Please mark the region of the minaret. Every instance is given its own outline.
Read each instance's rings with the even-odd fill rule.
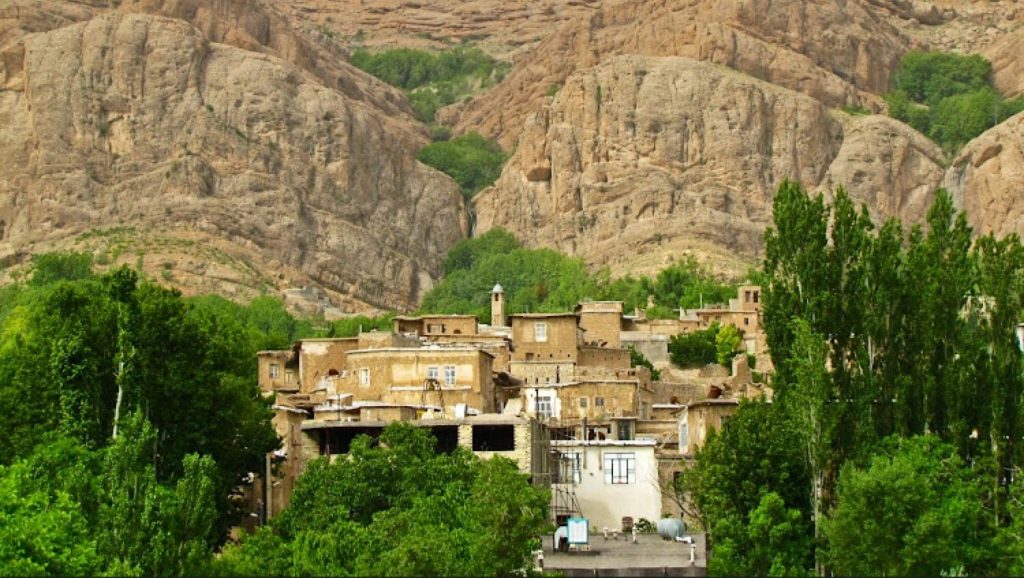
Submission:
[[[505,306],[504,293],[500,284],[496,284],[492,290],[491,311],[491,327],[501,327],[505,326]]]

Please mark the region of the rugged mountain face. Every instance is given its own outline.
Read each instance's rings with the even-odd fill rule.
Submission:
[[[734,0],[724,2],[657,0],[639,2],[620,0],[606,3],[586,18],[568,22],[529,54],[501,85],[463,108],[448,112],[458,119],[458,129],[477,130],[498,138],[506,147],[514,144],[525,116],[539,109],[551,88],[561,86],[573,71],[591,67],[617,55],[681,56],[721,64],[763,80],[806,94],[829,106],[860,105],[881,109],[876,95],[886,89],[893,68],[910,46],[909,40],[879,14],[879,10],[861,0],[846,2],[821,2]]]
[[[947,184],[980,231],[1022,232],[1015,195],[1024,147],[1020,116],[991,130],[950,160],[922,134],[881,114],[891,72],[908,49],[934,49],[982,53],[993,62],[993,83],[1007,96],[1024,93],[1024,1],[896,0],[582,0],[562,1],[324,0],[10,0],[0,4],[0,159],[0,264],[23,262],[32,252],[76,246],[117,263],[137,264],[185,290],[222,292],[244,297],[297,285],[320,285],[343,308],[410,307],[440,273],[438,263],[447,249],[468,233],[467,218],[452,181],[413,160],[429,133],[415,120],[403,94],[344,62],[353,46],[440,46],[467,39],[514,63],[503,83],[476,98],[440,111],[441,122],[496,137],[513,154],[497,184],[474,200],[477,232],[503,225],[533,246],[553,246],[619,272],[656,269],[686,250],[712,259],[717,268],[741,272],[759,255],[772,193],[785,177],[827,192],[842,185],[880,220],[891,215],[920,222],[936,186]]]
[[[501,85],[470,103],[444,111],[460,128],[493,135],[516,150],[499,182],[475,200],[479,231],[494,226],[508,227],[530,244],[558,247],[619,271],[655,269],[684,248],[720,261],[724,252],[752,262],[761,253],[761,235],[770,218],[770,196],[785,177],[826,193],[841,185],[879,220],[892,216],[921,223],[936,187],[958,179],[945,176],[949,160],[931,141],[902,123],[879,115],[853,116],[840,110],[851,106],[881,112],[891,72],[908,49],[942,48],[982,51],[993,61],[995,86],[1009,96],[1021,92],[1024,73],[1018,70],[1021,32],[1017,3],[980,4],[934,3],[917,0],[859,0],[844,2],[720,2],[651,0],[639,3],[606,2],[586,20],[570,21],[531,52]],[[980,230],[997,230],[1012,197],[1006,197],[1005,170],[987,178],[975,173],[964,175],[962,203]],[[1010,123],[998,135],[1020,142]]]
[[[67,25],[67,18],[51,18],[49,30],[26,34],[4,46],[4,90],[0,94],[0,255],[11,261],[36,250],[63,246],[97,237],[88,230],[130,226],[160,241],[143,248],[148,259],[163,263],[167,280],[203,279],[208,263],[195,256],[179,259],[188,244],[221,250],[227,261],[241,262],[244,273],[226,276],[221,282],[240,285],[243,293],[312,282],[325,286],[350,309],[364,302],[383,307],[407,307],[415,303],[439,273],[439,261],[450,247],[467,233],[468,226],[458,188],[449,178],[416,162],[415,153],[425,141],[422,128],[409,122],[400,96],[390,109],[388,92],[359,74],[347,75],[347,65],[320,65],[298,47],[291,60],[306,64],[303,68],[271,54],[294,48],[260,23],[245,20],[227,24],[214,17],[206,26],[211,36],[244,45],[252,39],[264,49],[246,50],[213,42],[189,21],[203,22],[204,3],[150,3],[188,20],[101,11],[78,23]],[[121,6],[126,11],[149,9],[144,2]],[[341,75],[327,86],[324,81],[332,70]],[[261,45],[261,39],[278,38],[278,44]],[[210,4],[237,8],[240,1]],[[176,258],[159,261],[162,250]]]
[[[959,205],[964,208],[973,227],[981,233],[995,233],[998,237],[1014,233],[1024,237],[1024,129],[1024,113],[1020,113],[981,135],[968,144],[951,165],[945,176],[945,185],[953,194]]]
[[[657,267],[684,248],[704,253],[709,245],[751,258],[760,253],[764,226],[769,221],[771,195],[784,178],[824,187],[841,184],[879,216],[899,215],[919,220],[942,176],[941,153],[932,143],[903,124],[881,116],[856,117],[831,111],[817,100],[717,65],[676,57],[620,56],[571,76],[551,104],[527,121],[518,149],[495,186],[480,195],[475,203],[480,230],[500,224],[540,245],[553,246],[618,270]],[[637,253],[649,258],[637,262]]]
[[[601,0],[461,0],[455,3],[448,0],[286,0],[279,3],[282,9],[290,12],[295,18],[312,24],[320,33],[345,41],[357,42],[368,47],[411,46],[426,48],[439,48],[450,42],[471,41],[481,43],[491,52],[504,56],[515,55],[534,46],[565,22],[583,17],[601,6]]]

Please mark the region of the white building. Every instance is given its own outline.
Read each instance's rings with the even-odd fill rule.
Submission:
[[[658,464],[655,454],[657,442],[652,439],[632,440],[602,440],[598,441],[562,440],[551,440],[552,449],[561,453],[572,465],[566,469],[566,477],[572,475],[572,480],[564,480],[563,488],[573,484],[581,515],[589,520],[590,526],[600,532],[603,528],[618,529],[622,527],[622,518],[628,516],[636,523],[642,517],[654,522],[661,518],[661,488],[659,483]]]

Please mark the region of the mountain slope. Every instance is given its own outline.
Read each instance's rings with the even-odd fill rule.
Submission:
[[[0,253],[12,260],[38,250],[61,247],[90,229],[116,226],[140,228],[169,237],[219,244],[263,274],[260,286],[243,286],[243,294],[312,281],[328,289],[349,309],[365,303],[381,307],[411,307],[440,273],[440,260],[449,247],[465,236],[468,226],[457,186],[447,177],[415,161],[415,154],[425,141],[422,128],[378,103],[374,83],[360,85],[362,73],[337,79],[349,92],[324,86],[321,77],[265,53],[215,43],[186,21],[148,15],[101,12],[86,21],[24,36],[21,55],[6,68],[7,90],[0,93],[0,156],[7,161],[0,171]],[[359,100],[348,95],[356,89],[367,96]]]

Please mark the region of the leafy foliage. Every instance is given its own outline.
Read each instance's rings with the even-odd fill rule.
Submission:
[[[1024,305],[1024,247],[1015,236],[999,240],[987,235],[974,240],[964,215],[957,214],[949,194],[938,190],[925,227],[915,226],[906,234],[897,220],[876,228],[864,209],[858,210],[840,188],[831,207],[792,183],[783,183],[773,200],[774,227],[766,233],[764,324],[775,368],[773,404],[742,406],[720,432],[712,433],[677,489],[692,496],[697,518],[712,532],[714,551],[708,571],[718,574],[799,574],[811,568],[822,574],[936,575],[940,573],[1012,573],[1024,567],[1024,502],[1010,472],[1019,471],[1023,454],[1020,446],[1024,392],[1024,364],[1014,332]],[[703,346],[709,356],[714,340],[705,338]],[[780,537],[777,547],[760,549]]]
[[[0,527],[0,560],[3,574],[20,575],[193,575],[205,567],[216,542],[215,527],[218,517],[215,494],[216,465],[208,456],[188,455],[183,462],[184,475],[174,485],[157,482],[154,453],[156,431],[138,412],[125,418],[122,433],[109,447],[92,451],[71,438],[47,438],[50,443],[38,446],[32,454],[0,470],[0,513],[4,522]]]
[[[403,576],[450,575],[504,576],[527,566],[536,538],[546,527],[547,496],[531,486],[511,461],[498,457],[484,462],[462,448],[449,455],[434,452],[435,441],[427,431],[402,423],[394,423],[386,428],[377,443],[364,435],[354,440],[348,459],[330,463],[322,460],[313,462],[296,487],[290,507],[273,522],[274,534],[264,530],[246,538],[240,546],[227,548],[217,565],[227,576],[254,572],[259,575],[399,575]],[[257,561],[266,556],[268,564],[261,566]]]
[[[721,327],[715,337],[716,361],[720,364],[726,367],[730,367],[733,358],[737,354],[737,350],[743,340],[740,331],[735,327],[731,325],[726,326]]]
[[[685,256],[672,265],[661,270],[653,279],[645,278],[642,282],[647,293],[653,296],[655,305],[668,309],[668,314],[661,316],[668,318],[675,317],[673,309],[683,308],[693,309],[714,303],[727,303],[729,299],[736,296],[736,284],[722,283],[697,262],[693,256]]]
[[[71,281],[89,278],[93,275],[92,268],[93,263],[92,256],[84,253],[66,252],[58,252],[56,253],[47,253],[34,256],[32,262],[32,274],[30,282],[33,286],[41,286],[64,280]]]
[[[719,323],[714,323],[707,329],[678,334],[671,337],[668,346],[671,362],[677,366],[683,368],[704,366],[718,361],[718,343],[717,339],[720,329]]]
[[[379,331],[390,331],[393,325],[395,314],[393,311],[372,317],[368,317],[364,315],[357,315],[336,320],[332,322],[328,331],[327,337],[350,337],[359,335],[360,332]]]
[[[431,52],[415,49],[402,48],[373,53],[363,49],[355,50],[350,59],[350,63],[392,85],[405,90],[411,104],[423,122],[433,122],[437,109],[454,103],[471,94],[500,82],[507,70],[507,65],[498,63],[478,48],[458,46],[439,52]]]
[[[445,279],[426,295],[422,304],[422,310],[431,312],[473,314],[482,319],[489,319],[490,291],[496,282],[502,285],[506,298],[506,310],[511,313],[569,311],[581,300],[622,300],[626,311],[646,307],[650,296],[656,305],[647,309],[648,316],[660,309],[668,310],[662,316],[673,317],[677,314],[670,308],[694,306],[703,299],[707,303],[711,296],[725,300],[735,295],[736,286],[715,279],[691,258],[684,259],[660,272],[655,278],[627,276],[612,280],[607,270],[590,273],[582,261],[547,249],[525,249],[511,233],[501,229],[493,229],[480,236],[462,241],[450,251],[445,263]]]
[[[643,353],[638,351],[634,346],[629,345],[628,348],[630,352],[631,364],[630,362],[631,367],[645,367],[650,370],[652,379],[656,381],[659,381],[661,377],[659,370],[655,369],[653,365],[647,357]]]
[[[420,161],[451,176],[460,187],[464,197],[468,200],[480,190],[492,184],[500,175],[502,166],[507,157],[496,142],[485,138],[474,132],[468,132],[448,141],[434,142],[421,149],[417,156]]]
[[[956,453],[954,448],[932,436],[921,437],[887,439],[886,450],[872,457],[868,467],[845,466],[840,477],[836,506],[825,526],[828,548],[827,558],[837,575],[937,575],[960,567],[972,574],[992,569],[991,524],[982,507],[984,492],[977,477]]]
[[[730,420],[719,430],[712,430],[694,458],[694,466],[683,473],[674,488],[677,493],[690,496],[698,511],[690,514],[697,518],[713,538],[714,554],[709,563],[709,572],[718,575],[780,575],[799,574],[812,565],[812,550],[808,529],[809,520],[807,495],[804,490],[808,474],[800,449],[791,442],[797,432],[792,422],[763,401],[744,401]]]
[[[116,406],[120,391],[122,420],[134,410],[142,411],[159,433],[154,439],[156,478],[160,483],[171,483],[185,476],[185,457],[196,452],[214,459],[217,508],[217,535],[222,536],[236,515],[227,498],[230,491],[250,471],[258,471],[265,453],[277,446],[278,440],[270,424],[271,411],[253,382],[256,350],[283,342],[290,329],[276,325],[283,320],[273,314],[275,303],[256,304],[244,323],[237,307],[222,300],[184,300],[178,293],[147,283],[139,283],[133,270],[119,269],[108,274],[19,287],[0,319],[0,423],[6,434],[0,438],[0,463],[10,463],[29,454],[53,430],[96,450],[108,445],[114,432]]]
[[[892,77],[893,90],[885,95],[891,116],[905,122],[951,151],[957,149],[986,130],[1024,109],[1024,97],[1006,101],[991,86],[991,65],[982,56],[912,51],[906,55]]]

